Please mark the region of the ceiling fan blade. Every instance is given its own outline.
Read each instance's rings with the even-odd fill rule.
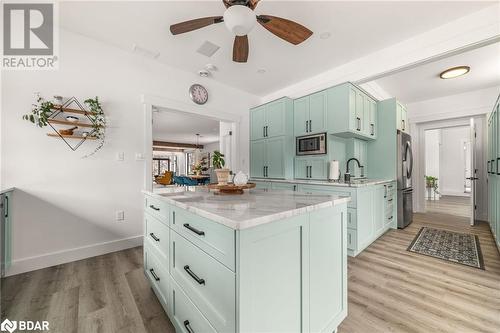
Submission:
[[[260,0],[249,0],[247,6],[253,10],[256,8]]]
[[[257,18],[259,23],[266,29],[275,35],[295,45],[300,44],[311,36],[313,32],[307,28],[293,21],[273,16],[267,15],[259,15]]]
[[[233,46],[233,61],[243,63],[247,62],[249,51],[248,36],[246,35],[244,36],[235,36],[235,38]]]
[[[223,16],[215,16],[213,17],[208,17],[200,18],[179,23],[171,25],[170,30],[173,35],[175,35],[188,32],[208,26],[217,23],[223,22]]]

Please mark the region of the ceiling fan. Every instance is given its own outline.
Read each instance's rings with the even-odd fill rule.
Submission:
[[[223,16],[204,17],[171,25],[170,30],[173,35],[184,33],[195,30],[214,24],[224,22],[226,26],[235,36],[233,47],[233,61],[243,63],[247,62],[249,50],[248,39],[248,34],[257,22],[270,32],[286,41],[296,45],[301,43],[310,37],[314,33],[307,28],[293,21],[270,15],[257,15],[253,12],[260,0],[221,0],[226,8]]]

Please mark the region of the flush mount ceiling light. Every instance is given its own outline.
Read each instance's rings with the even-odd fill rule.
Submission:
[[[450,68],[440,73],[439,76],[442,79],[449,79],[458,77],[466,74],[470,71],[470,67],[468,66],[460,66],[456,67]]]

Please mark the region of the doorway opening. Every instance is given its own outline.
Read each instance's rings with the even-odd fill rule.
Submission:
[[[449,127],[424,130],[425,141],[425,211],[431,213],[441,213],[470,218],[473,213],[473,204],[471,199],[473,171],[472,154],[473,144],[471,141],[471,126],[457,126],[453,127]]]

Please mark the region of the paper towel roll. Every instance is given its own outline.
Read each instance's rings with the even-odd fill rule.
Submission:
[[[339,161],[335,160],[333,160],[329,162],[329,174],[328,179],[334,181],[338,181],[340,178],[340,172]]]

